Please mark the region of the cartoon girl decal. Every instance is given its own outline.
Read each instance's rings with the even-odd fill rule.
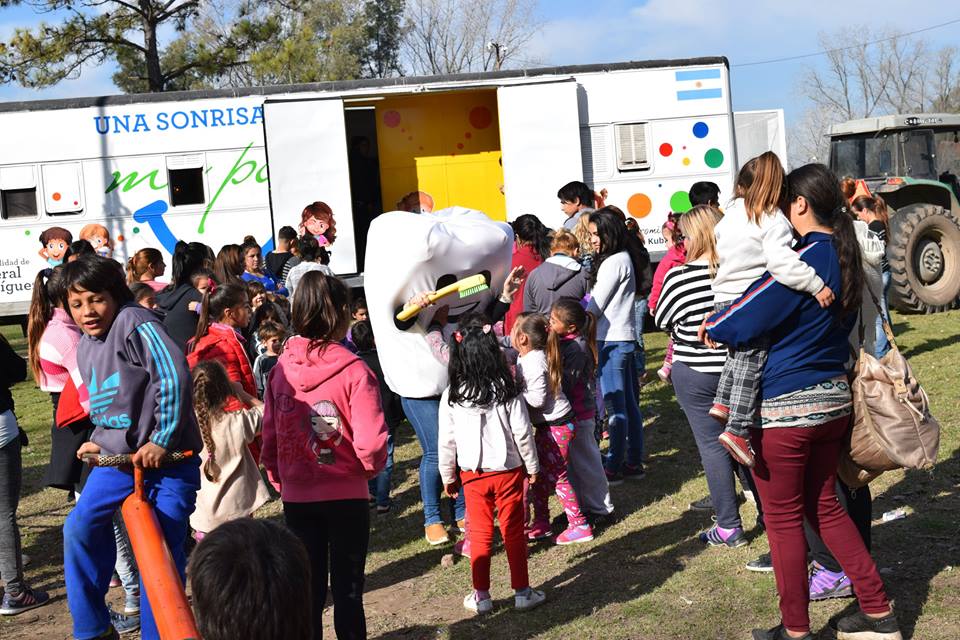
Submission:
[[[317,464],[325,465],[334,464],[334,448],[340,445],[343,438],[341,416],[335,404],[329,401],[323,400],[311,406],[310,425],[312,431],[308,439],[307,448],[316,459]]]
[[[39,255],[46,260],[48,264],[51,268],[61,265],[67,250],[73,239],[71,232],[61,227],[50,227],[40,235],[39,240],[42,246]]]
[[[113,243],[110,237],[109,231],[103,225],[92,223],[84,226],[81,230],[79,236],[80,240],[87,240],[93,247],[96,254],[108,258],[112,258],[113,250]]]
[[[336,225],[331,208],[325,202],[317,201],[305,207],[302,213],[302,219],[299,228],[300,235],[310,234],[316,238],[320,246],[332,245],[336,238]]]

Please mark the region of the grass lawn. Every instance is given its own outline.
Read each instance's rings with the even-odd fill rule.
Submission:
[[[493,576],[494,614],[480,619],[468,616],[460,602],[470,587],[469,563],[440,564],[449,547],[433,548],[424,541],[416,473],[420,450],[409,426],[399,434],[393,512],[372,517],[366,600],[369,637],[404,639],[624,638],[634,640],[747,638],[753,626],[773,626],[779,619],[773,575],[746,572],[744,563],[767,550],[766,537],[753,529],[757,513],[749,503],[741,509],[752,543],[741,549],[704,548],[695,536],[711,525],[709,514],[688,510],[688,504],[708,493],[693,439],[670,388],[659,381],[644,388],[641,407],[646,421],[647,478],[613,488],[617,520],[598,531],[595,542],[565,547],[542,545],[531,547],[530,572],[533,585],[547,590],[548,604],[524,615],[513,611],[505,555],[495,554]],[[930,316],[894,316],[897,339],[931,398],[934,413],[943,427],[939,463],[933,472],[890,472],[871,485],[874,497],[873,551],[908,638],[960,638],[960,542],[958,527],[960,508],[960,395],[957,389],[960,354],[960,311]],[[63,492],[40,486],[49,451],[50,400],[28,381],[15,389],[18,415],[32,442],[24,454],[25,480],[19,514],[25,550],[33,558],[26,575],[35,586],[52,591],[55,603],[15,618],[0,619],[0,637],[5,639],[66,638],[71,635],[63,588],[61,526],[69,507]],[[852,600],[812,604],[811,620],[821,639],[835,637],[828,627],[829,618],[855,610]],[[664,335],[650,333],[647,344],[648,368],[652,377],[663,356]],[[882,513],[904,507],[908,517],[884,523]],[[273,501],[259,512],[261,517],[279,517],[280,505]],[[563,520],[556,501],[552,501],[558,533]],[[15,328],[3,329],[13,340]]]

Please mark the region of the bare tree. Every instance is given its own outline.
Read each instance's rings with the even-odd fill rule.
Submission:
[[[491,0],[480,2],[473,0],[408,0],[406,14],[406,35],[402,48],[405,62],[415,74],[448,74],[472,71],[485,71],[508,65],[522,57],[523,47],[527,45],[540,26],[534,15],[536,0]]]
[[[947,46],[937,52],[936,58],[931,70],[930,110],[934,112],[955,112],[960,111],[960,49],[954,46]]]

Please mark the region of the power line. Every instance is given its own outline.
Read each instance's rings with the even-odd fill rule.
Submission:
[[[808,58],[874,45],[925,32],[955,24],[960,23],[960,18],[927,27],[908,32],[903,33],[873,41],[865,42],[849,46],[792,56],[766,60],[752,62],[733,64],[732,67],[744,67],[778,63],[791,61]]]

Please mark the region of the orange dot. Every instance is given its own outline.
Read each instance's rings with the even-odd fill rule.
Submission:
[[[627,202],[627,207],[628,211],[633,217],[642,218],[648,215],[652,210],[652,201],[646,194],[640,193],[636,193],[629,198]]]
[[[468,139],[472,138],[472,133],[468,131],[469,132],[465,132],[464,136],[467,140]]]
[[[61,194],[58,192],[54,192],[51,197],[55,201],[59,201],[61,198]]]
[[[122,235],[118,235],[117,237],[117,241],[119,242],[123,242],[125,239],[126,238]]]
[[[458,143],[457,146],[458,149],[463,149],[464,147],[463,143]]]

